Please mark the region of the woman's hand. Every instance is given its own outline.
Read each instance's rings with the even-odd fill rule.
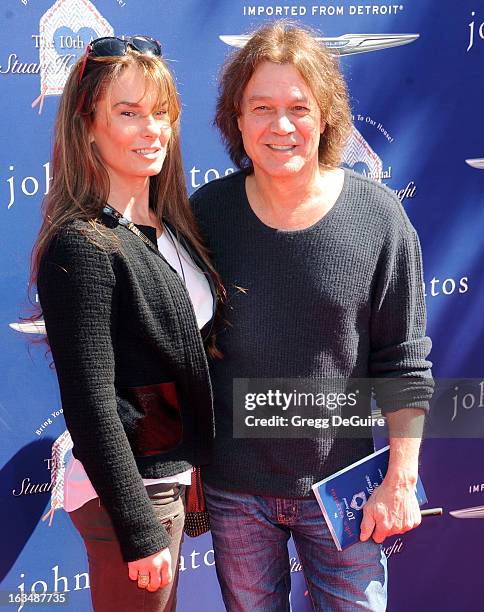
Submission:
[[[172,571],[171,556],[169,548],[166,548],[145,558],[130,562],[128,562],[129,578],[134,581],[137,581],[139,588],[146,588],[147,591],[153,592],[168,585],[172,579]]]

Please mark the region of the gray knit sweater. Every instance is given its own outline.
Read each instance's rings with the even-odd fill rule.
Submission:
[[[379,406],[384,413],[406,407],[427,408],[433,385],[427,358],[432,344],[425,334],[426,314],[422,283],[421,254],[417,236],[397,198],[386,187],[346,170],[342,193],[331,210],[310,228],[294,231],[278,231],[263,224],[250,208],[245,191],[245,174],[240,172],[210,183],[198,190],[191,198],[194,210],[229,295],[226,316],[230,324],[218,335],[218,343],[225,356],[223,360],[212,362],[210,367],[215,400],[216,436],[214,458],[204,472],[206,482],[215,486],[248,493],[287,497],[307,497],[314,482],[361,458],[373,450],[371,438],[350,439],[333,431],[321,429],[309,439],[233,439],[233,410],[244,410],[242,404],[233,405],[233,379],[238,378],[303,378],[312,380],[378,377],[382,379],[412,377],[413,383],[388,390],[384,385],[375,390]]]

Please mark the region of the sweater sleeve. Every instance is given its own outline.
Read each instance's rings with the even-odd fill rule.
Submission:
[[[373,383],[377,404],[383,413],[394,411],[404,408],[420,408],[428,410],[433,391],[433,381],[430,369],[432,364],[427,360],[431,347],[431,340],[425,335],[426,321],[426,310],[423,290],[422,259],[419,241],[416,232],[408,222],[408,226],[399,229],[382,252],[375,281],[371,315],[371,344],[369,365],[370,375],[375,379]]]
[[[208,207],[204,205],[204,197],[207,193],[206,185],[205,184],[190,196],[189,201],[193,214],[204,240],[205,244],[209,247],[209,234],[207,226],[209,223],[206,217],[210,211]]]
[[[38,274],[37,287],[49,341],[57,373],[64,416],[74,444],[74,454],[82,463],[89,478],[111,518],[125,561],[133,561],[150,555],[166,547],[170,541],[167,532],[157,521],[117,411],[115,388],[114,331],[116,323],[116,279],[109,255],[77,230],[71,228],[61,230],[42,259]]]

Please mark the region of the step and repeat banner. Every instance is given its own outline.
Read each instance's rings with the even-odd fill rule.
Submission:
[[[212,124],[220,65],[243,35],[270,19],[286,17],[317,28],[335,54],[339,54],[350,92],[354,126],[344,157],[344,165],[384,183],[397,194],[422,240],[425,287],[435,377],[453,379],[452,390],[431,408],[447,434],[424,441],[421,457],[421,474],[431,506],[443,506],[443,517],[425,519],[419,530],[384,541],[389,563],[389,610],[479,611],[484,609],[482,558],[484,551],[484,441],[478,434],[484,414],[483,321],[484,275],[484,117],[481,100],[484,69],[484,5],[477,0],[431,0],[373,1],[321,0],[282,3],[229,0],[2,0],[0,11],[0,115],[2,119],[0,163],[0,342],[1,518],[0,587],[3,599],[23,593],[66,593],[68,610],[83,612],[91,609],[86,559],[82,542],[63,511],[57,512],[51,527],[41,520],[50,502],[51,443],[65,428],[55,375],[40,330],[22,319],[32,311],[27,298],[30,253],[40,222],[40,205],[50,186],[51,129],[67,72],[92,38],[106,35],[145,34],[160,39],[177,81],[183,104],[182,139],[187,184],[190,192],[207,182],[235,171]],[[216,579],[210,535],[184,541],[178,605],[181,611],[224,610]],[[299,559],[291,546],[292,610],[300,612],[310,609]],[[30,609],[32,605],[12,602],[11,609]],[[461,423],[475,422],[475,437]],[[58,609],[53,602],[43,608]]]

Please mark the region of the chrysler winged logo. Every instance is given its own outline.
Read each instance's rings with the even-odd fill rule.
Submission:
[[[46,334],[45,324],[43,320],[37,320],[39,321],[31,322],[19,323],[17,322],[8,324],[10,327],[16,331],[23,333],[36,334]]]
[[[317,40],[325,44],[329,49],[333,53],[341,56],[367,52],[409,44],[419,38],[419,34],[345,34],[338,37],[316,37]],[[246,43],[249,39],[251,35],[220,35],[219,38],[225,43],[230,46],[240,48],[244,47]]]
[[[472,507],[454,510],[448,513],[455,518],[466,519],[480,518],[484,518],[484,506],[476,506]]]
[[[468,165],[474,168],[479,169],[484,169],[484,158],[476,158],[472,159],[467,159],[465,160]]]

